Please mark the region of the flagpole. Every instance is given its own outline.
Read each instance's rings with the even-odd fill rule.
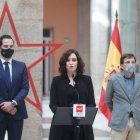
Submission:
[[[108,120],[109,122],[111,118],[111,113],[105,102],[105,97],[107,85],[107,81],[110,76],[115,73],[118,72],[118,67],[116,67],[120,64],[120,60],[122,53],[121,48],[120,37],[118,27],[118,14],[116,9],[116,13],[115,16],[116,18],[114,27],[111,38],[110,42],[109,51],[108,49],[108,54],[106,62],[105,71],[103,80],[102,84],[101,93],[99,104],[99,107],[101,111],[105,116]]]
[[[118,14],[117,9],[115,15],[116,19],[118,19]]]

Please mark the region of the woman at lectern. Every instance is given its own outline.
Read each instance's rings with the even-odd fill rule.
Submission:
[[[86,75],[83,75],[84,69],[84,64],[79,54],[76,50],[72,49],[70,49],[65,52],[64,52],[59,61],[59,69],[60,75],[53,78],[51,86],[50,97],[50,107],[53,113],[55,114],[57,107],[73,107],[73,104],[77,104],[79,103],[84,104],[87,106],[96,107],[94,95],[94,91],[92,83],[91,77]],[[49,137],[49,140],[76,140],[76,135],[75,128],[77,124],[77,119],[72,119],[73,125],[51,125]],[[94,140],[94,137],[92,125],[83,125],[79,127],[80,131],[79,132],[79,140]]]

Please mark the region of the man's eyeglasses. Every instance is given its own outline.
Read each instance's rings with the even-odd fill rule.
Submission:
[[[15,46],[13,45],[2,45],[3,48],[13,48]]]

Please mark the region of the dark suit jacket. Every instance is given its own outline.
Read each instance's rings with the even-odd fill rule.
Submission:
[[[29,85],[27,69],[25,63],[14,60],[12,60],[12,84],[9,94],[6,87],[5,79],[5,75],[2,63],[0,59],[0,103],[7,101],[11,101],[14,100],[16,101],[18,105],[17,107],[18,111],[17,112],[13,117],[17,120],[22,120],[28,117],[27,114],[24,98],[27,96],[29,89]],[[2,120],[4,118],[5,112],[0,109],[0,120]]]
[[[74,90],[74,88],[69,85],[69,81],[68,77],[60,76],[56,76],[58,77],[54,77],[52,82],[50,96],[50,108],[54,114],[58,106],[61,107],[69,107],[73,106],[73,104],[77,102],[78,98],[77,94]],[[78,75],[80,76],[76,76],[74,80],[75,80],[76,84],[76,89],[78,90],[80,102],[84,104],[86,104],[86,106],[91,106],[95,107],[96,106],[94,96],[94,92],[92,82],[90,77],[85,75]],[[74,140],[73,134],[74,128],[71,126],[51,126],[49,140]],[[81,134],[79,134],[84,136],[79,138],[81,139],[79,140],[94,140],[93,131],[92,126],[82,126],[81,129]]]

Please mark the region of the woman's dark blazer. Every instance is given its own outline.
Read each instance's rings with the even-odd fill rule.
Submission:
[[[75,96],[76,100],[70,101],[73,99],[70,99],[71,86],[69,85],[69,81],[68,77],[62,76],[57,76],[53,78],[51,86],[50,97],[50,107],[53,113],[55,113],[58,106],[59,107],[68,107],[73,105],[73,103],[76,103],[78,99],[78,96]],[[87,105],[85,106],[91,106],[95,107],[96,106],[95,101],[94,92],[91,77],[89,76],[83,75],[79,75],[74,78],[75,83],[75,87],[78,92],[79,96],[80,103],[85,104]],[[71,134],[66,132],[70,131],[72,130],[67,127],[69,126],[51,126],[49,138],[49,140],[74,140],[67,134]],[[92,126],[82,126],[83,134],[83,139],[81,140],[94,140],[93,131]]]

